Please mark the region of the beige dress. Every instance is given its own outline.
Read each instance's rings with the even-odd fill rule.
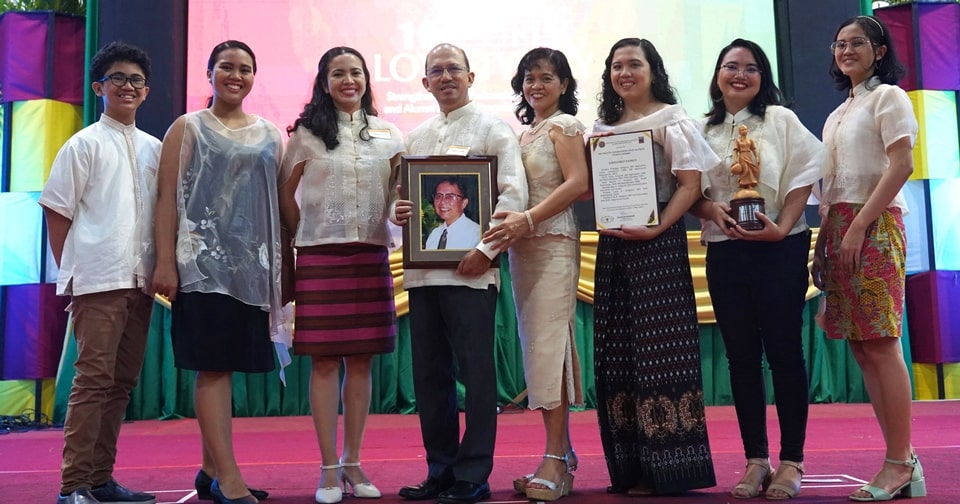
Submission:
[[[525,379],[528,390],[528,407],[552,409],[561,405],[562,384],[566,382],[567,401],[572,405],[583,405],[581,372],[574,336],[575,311],[580,259],[579,234],[572,208],[567,209],[537,224],[533,236],[518,241],[509,249],[509,260],[517,315],[519,320]],[[538,205],[565,180],[554,147],[547,133],[555,124],[560,127],[564,135],[584,134],[585,128],[574,116],[559,113],[544,121],[531,142],[520,147],[529,191],[529,208]]]

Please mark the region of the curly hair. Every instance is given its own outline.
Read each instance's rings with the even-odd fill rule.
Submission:
[[[145,79],[149,80],[151,73],[151,60],[146,52],[136,46],[120,42],[111,42],[100,49],[92,59],[90,70],[90,77],[91,81],[96,81],[104,77],[110,66],[117,62],[128,62],[138,65],[142,71]]]
[[[602,77],[601,91],[598,96],[599,103],[597,113],[598,117],[606,124],[616,123],[622,115],[624,106],[623,99],[613,89],[611,78],[611,67],[614,54],[618,49],[629,46],[640,47],[650,68],[651,78],[650,91],[655,100],[672,106],[677,103],[675,90],[671,86],[662,58],[652,43],[646,39],[632,38],[624,38],[615,43],[611,48],[605,62],[605,67]]]
[[[760,83],[758,93],[750,102],[746,108],[753,114],[763,118],[767,105],[786,105],[783,94],[773,81],[772,68],[769,60],[760,46],[753,41],[737,38],[721,50],[717,59],[713,76],[709,88],[709,92],[712,103],[712,109],[706,114],[708,125],[715,125],[723,122],[727,111],[723,100],[723,96],[718,84],[718,78],[723,60],[727,53],[735,48],[742,48],[750,51],[760,70]]]
[[[311,101],[305,105],[303,110],[293,124],[287,128],[288,135],[292,135],[301,125],[323,141],[328,151],[334,150],[339,144],[337,110],[333,100],[326,88],[330,65],[333,59],[339,56],[347,54],[355,56],[359,59],[366,83],[365,91],[361,99],[361,114],[364,125],[360,133],[360,139],[369,140],[367,116],[377,116],[378,112],[374,106],[369,71],[364,58],[357,50],[349,47],[340,46],[331,49],[324,53],[318,64],[318,72],[314,82]]]
[[[873,75],[879,78],[882,83],[896,85],[906,74],[906,69],[896,55],[893,42],[888,28],[881,20],[872,16],[857,16],[848,19],[839,26],[835,35],[834,40],[841,30],[847,26],[855,23],[860,27],[869,40],[873,48],[885,46],[886,51],[883,57],[875,60]],[[838,90],[848,90],[853,86],[850,78],[842,73],[836,63],[835,52],[831,59],[830,72]]]
[[[523,85],[526,73],[535,68],[539,68],[544,61],[553,65],[556,76],[561,82],[566,81],[567,85],[566,89],[559,98],[558,106],[559,110],[567,114],[574,115],[578,112],[579,101],[576,96],[577,84],[567,59],[561,51],[543,47],[539,47],[531,50],[522,57],[518,65],[516,73],[511,80],[511,86],[515,94],[520,98],[515,110],[515,114],[521,124],[527,125],[533,123],[535,115],[534,109],[526,100],[523,94]]]

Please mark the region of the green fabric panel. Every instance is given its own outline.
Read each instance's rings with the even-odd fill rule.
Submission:
[[[175,369],[169,334],[170,311],[158,303],[155,307],[151,322],[147,356],[140,382],[132,395],[126,418],[131,419],[194,417],[193,396],[194,372]],[[847,402],[864,402],[868,400],[859,370],[845,342],[828,340],[814,322],[818,299],[807,302],[804,314],[803,344],[810,378],[810,398],[813,403]],[[235,374],[233,381],[234,412],[236,416],[308,415],[310,411],[309,396],[310,358],[301,356],[293,358],[293,363],[285,369],[287,385],[283,388],[277,372],[262,374]],[[372,368],[373,382],[372,413],[413,413],[415,409],[410,351],[409,317],[398,319],[398,334],[395,352],[374,357]],[[508,275],[504,275],[496,324],[498,332],[495,341],[499,403],[507,404],[525,388],[520,347]],[[705,403],[709,405],[732,404],[728,368],[721,336],[715,325],[700,325],[700,333]],[[596,393],[593,362],[593,307],[588,303],[577,301],[575,330],[583,378],[585,407],[596,408]],[[76,357],[75,341],[69,338],[56,388],[54,415],[57,422],[63,421],[73,373],[72,364]],[[904,321],[904,347],[906,360],[910,363],[909,338]],[[770,372],[766,369],[768,403],[773,402]],[[461,403],[464,389],[460,385]]]
[[[99,0],[86,0],[85,52],[84,83],[86,83],[91,71],[91,62],[99,47]],[[97,106],[96,102],[98,98],[90,85],[85,85],[84,104],[83,117],[84,125],[89,125],[97,120]]]

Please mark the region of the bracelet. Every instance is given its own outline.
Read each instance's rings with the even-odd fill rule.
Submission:
[[[535,224],[531,214],[529,210],[526,210],[523,212],[525,217],[528,224],[529,229],[532,233],[535,229]]]

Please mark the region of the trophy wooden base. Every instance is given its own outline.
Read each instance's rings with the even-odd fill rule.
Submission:
[[[754,231],[762,230],[765,226],[763,222],[756,217],[756,212],[765,213],[765,203],[763,198],[759,197],[749,197],[747,198],[738,198],[730,201],[730,214],[737,222],[737,224],[745,230]]]

